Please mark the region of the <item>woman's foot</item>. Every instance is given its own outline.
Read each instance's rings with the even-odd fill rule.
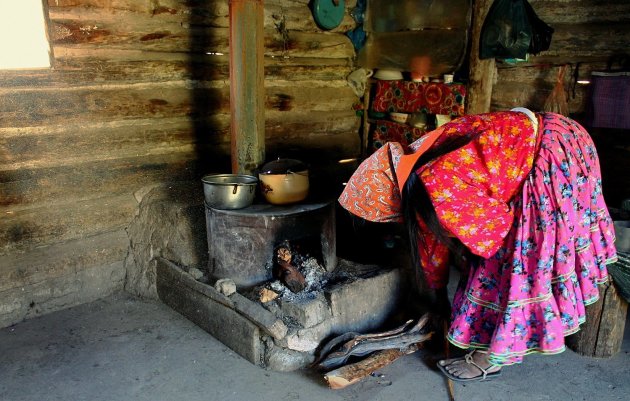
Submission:
[[[459,381],[466,381],[485,380],[491,377],[495,377],[501,374],[501,366],[490,364],[488,353],[481,351],[473,351],[460,358],[441,360],[438,363],[438,368],[448,377],[452,380]]]

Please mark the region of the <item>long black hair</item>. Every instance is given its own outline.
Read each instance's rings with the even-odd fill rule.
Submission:
[[[422,279],[421,271],[422,267],[418,246],[426,246],[423,236],[419,235],[420,229],[418,217],[420,217],[428,229],[435,235],[436,239],[445,245],[451,252],[457,267],[461,268],[465,261],[475,262],[477,259],[460,240],[455,237],[450,236],[446,229],[440,224],[433,204],[423,183],[414,171],[430,162],[467,144],[471,138],[467,135],[449,139],[425,152],[416,162],[403,188],[402,199],[402,210],[410,244],[411,260],[416,269],[416,279],[420,290]]]

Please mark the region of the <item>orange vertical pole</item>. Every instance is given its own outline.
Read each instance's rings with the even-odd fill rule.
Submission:
[[[250,174],[264,161],[265,154],[264,81],[264,4],[263,0],[230,0],[229,5],[230,89],[231,141],[232,172]]]

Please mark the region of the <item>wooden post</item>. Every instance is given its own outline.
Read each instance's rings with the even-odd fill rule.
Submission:
[[[365,158],[370,155],[371,152],[368,149],[370,141],[369,135],[370,131],[369,113],[371,105],[370,98],[373,82],[371,78],[368,78],[362,101],[363,101],[363,111],[362,126],[361,149],[361,158]]]
[[[603,285],[600,289],[601,297],[597,302],[587,307],[586,316],[586,321],[579,332],[571,336],[567,337],[567,346],[579,354],[594,357],[605,358],[612,357],[620,351],[623,340],[628,305],[625,300],[618,295],[614,286],[610,282]]]
[[[230,88],[231,140],[232,173],[251,173],[264,161],[265,154],[264,81],[264,21],[263,17],[264,5],[263,0],[229,0]]]
[[[495,59],[489,59],[479,60],[480,39],[482,26],[490,7],[494,0],[475,0],[473,5],[472,28],[471,36],[472,40],[469,71],[469,83],[467,91],[465,109],[467,114],[477,114],[491,111],[490,108],[495,67]]]

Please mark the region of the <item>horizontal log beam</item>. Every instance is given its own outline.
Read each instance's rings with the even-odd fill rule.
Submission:
[[[133,49],[147,51],[201,53],[229,53],[229,29],[227,24],[219,27],[212,25],[207,26],[185,23],[172,17],[156,17],[148,14],[130,13],[126,15],[104,11],[96,12],[89,9],[82,9],[74,14],[50,12],[50,38],[53,49],[60,45],[90,45],[102,48],[123,49]],[[350,40],[343,31],[336,33],[322,33],[319,29],[308,31],[289,29],[282,18],[277,22],[264,24],[265,54],[287,57],[347,58],[354,56],[354,48]]]
[[[213,81],[209,86],[199,86],[191,89],[186,82],[148,83],[129,85],[108,85],[61,88],[14,89],[0,90],[0,128],[13,127],[26,127],[57,124],[80,124],[86,121],[111,121],[140,118],[163,118],[182,116],[197,116],[229,113],[229,89],[226,82]],[[308,87],[297,87],[290,81],[277,81],[276,85],[266,87],[266,109],[285,111],[331,111],[350,108],[356,97],[345,81],[329,81],[309,82]]]
[[[0,160],[0,172],[6,176],[9,172],[24,169],[44,168],[82,164],[96,161],[113,160],[147,157],[177,153],[189,153],[191,158],[196,159],[205,151],[210,150],[208,156],[221,154],[224,146],[229,145],[229,115],[223,114],[212,117],[212,121],[198,120],[196,128],[190,126],[196,122],[175,118],[161,120],[164,125],[147,124],[147,120],[128,120],[124,122],[82,124],[79,129],[75,127],[47,126],[18,129],[14,128],[0,129],[0,148],[4,157]],[[299,109],[293,112],[271,112],[266,121],[266,136],[270,143],[285,141],[302,142],[304,146],[318,145],[325,146],[327,140],[340,136],[346,138],[355,136],[359,121],[351,110],[343,111],[317,111],[309,112]],[[203,136],[194,134],[194,132],[204,132]],[[96,136],[99,140],[93,141]]]
[[[199,2],[189,2],[178,0],[161,0],[157,2],[118,0],[50,0],[49,4],[50,14],[52,19],[103,20],[111,20],[111,16],[115,16],[122,21],[134,25],[138,19],[152,19],[156,25],[162,21],[178,23],[184,26],[191,25],[203,25],[219,27],[229,27],[228,2],[224,0],[214,0]],[[308,0],[264,0],[264,26],[273,27],[280,23],[289,30],[318,31],[319,29],[313,19]],[[349,13],[356,4],[356,0],[345,1],[346,11],[340,25],[331,31],[345,32],[353,28],[356,24]]]
[[[540,56],[548,57],[552,56],[559,59],[567,57],[588,57],[604,55],[605,57],[618,52],[627,52],[627,45],[630,41],[630,29],[628,29],[628,23],[620,23],[593,23],[571,24],[556,24],[552,27],[555,29],[552,39],[551,45],[548,51],[541,52]]]
[[[2,223],[0,227],[0,255],[6,255],[10,253],[28,250],[40,245],[56,243],[83,238],[105,232],[118,230],[126,227],[132,219],[138,203],[131,193],[107,198],[93,199],[80,202],[70,202],[64,205],[57,203],[54,208],[49,205],[25,210],[16,209],[3,215]]]
[[[0,256],[0,292],[15,288],[31,285],[56,277],[74,273],[92,266],[108,265],[118,261],[123,261],[127,253],[129,245],[129,238],[124,230],[115,230],[75,240],[62,242],[50,246],[33,248],[27,252],[11,253]]]
[[[47,206],[52,207],[59,203],[63,204],[69,201],[79,202],[89,199],[100,199],[116,195],[135,193],[141,189],[164,182],[184,181],[198,178],[197,170],[200,163],[193,159],[189,153],[170,153],[170,154],[122,159],[92,161],[63,166],[7,171],[0,171],[0,214],[11,212],[17,208],[22,209]],[[217,163],[213,168],[220,171],[221,165]]]
[[[576,24],[584,23],[615,22],[625,21],[626,23],[630,22],[630,3],[624,0],[530,0],[530,3],[539,17],[548,24],[553,26],[557,24],[567,24],[571,23]]]
[[[137,59],[126,60],[124,55],[121,60],[107,59],[111,55],[106,50],[98,54],[84,53],[89,56],[83,57],[79,51],[73,51],[71,58],[57,59],[54,70],[0,71],[0,87],[4,89],[15,88],[65,88],[107,83],[113,85],[166,82],[173,81],[207,81],[205,85],[218,86],[211,81],[218,81],[224,85],[229,79],[229,74],[227,60],[223,60],[223,56],[213,59],[210,55],[191,62],[186,56],[177,61],[169,57],[164,59],[146,57],[165,54],[163,53],[141,53]],[[310,81],[344,81],[352,69],[350,61],[345,59],[313,59],[291,58],[287,59],[266,57],[265,62],[265,78],[267,85],[277,80],[302,83],[300,85],[310,86]],[[123,52],[129,55],[133,52]],[[135,58],[134,54],[129,58]]]

